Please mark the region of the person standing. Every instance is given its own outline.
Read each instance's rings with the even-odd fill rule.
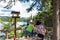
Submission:
[[[27,37],[29,36],[30,37],[34,35],[32,33],[33,29],[33,24],[34,24],[33,20],[30,20],[30,22],[25,31],[26,32],[24,32]]]

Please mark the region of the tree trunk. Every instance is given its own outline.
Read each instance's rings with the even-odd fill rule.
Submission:
[[[60,37],[60,3],[59,4],[59,39]],[[60,0],[58,1],[60,2]]]
[[[59,38],[59,0],[53,0],[53,40],[58,40]]]
[[[60,9],[59,11],[59,40],[60,38]]]

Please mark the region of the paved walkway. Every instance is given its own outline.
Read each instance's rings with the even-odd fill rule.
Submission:
[[[19,40],[37,40],[37,38],[35,37],[31,38],[33,37],[27,39],[24,37],[16,39]],[[5,39],[8,40],[13,40],[13,38],[11,39]],[[46,40],[48,39],[43,39]],[[39,37],[39,39],[40,39],[40,38]]]

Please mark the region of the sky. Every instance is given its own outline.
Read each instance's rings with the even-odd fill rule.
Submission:
[[[19,11],[20,13],[20,17],[25,17],[26,18],[31,16],[32,13],[32,16],[36,15],[37,12],[39,12],[35,9],[29,12],[29,13],[25,10],[28,8],[29,8],[32,3],[32,2],[31,0],[28,4],[28,2],[24,3],[22,3],[18,1],[16,1],[16,4],[11,7],[13,8],[10,9],[2,8],[8,4],[7,2],[10,0],[8,0],[5,4],[2,0],[2,2],[0,2],[0,16],[11,16],[11,12],[14,11]]]

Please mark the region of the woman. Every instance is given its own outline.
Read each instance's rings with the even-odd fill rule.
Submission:
[[[36,24],[36,26],[34,30],[35,30],[38,35],[38,37],[42,39],[43,40],[46,32],[46,30],[40,21],[37,21]]]

